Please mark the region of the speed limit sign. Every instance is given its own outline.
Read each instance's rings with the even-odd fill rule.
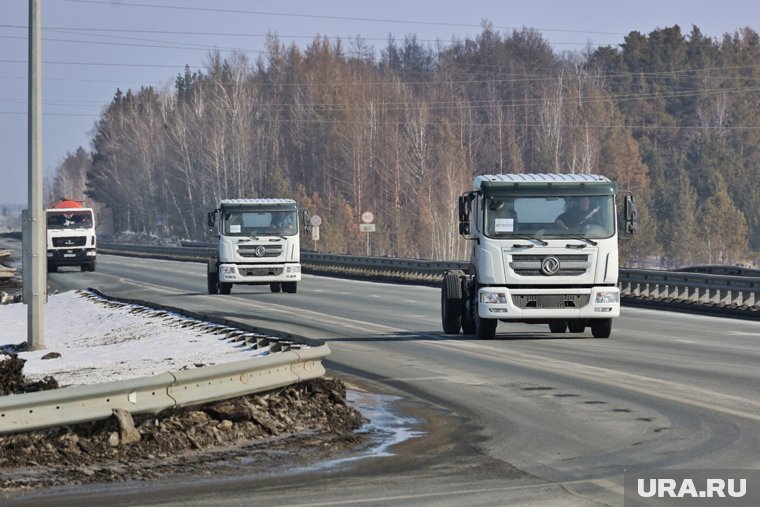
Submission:
[[[361,218],[362,222],[366,224],[372,223],[374,220],[374,216],[372,212],[370,211],[366,211],[362,214]]]

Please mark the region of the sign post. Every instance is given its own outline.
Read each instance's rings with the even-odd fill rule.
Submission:
[[[310,219],[310,223],[312,227],[312,238],[314,242],[314,251],[317,252],[317,243],[316,243],[319,239],[319,228],[322,222],[320,215],[313,215]]]
[[[361,215],[362,224],[359,225],[360,231],[365,232],[367,236],[366,240],[367,248],[367,256],[370,257],[370,232],[375,232],[376,228],[374,223],[374,214],[370,211],[366,211]]]

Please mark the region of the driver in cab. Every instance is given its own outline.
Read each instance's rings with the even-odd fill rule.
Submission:
[[[598,209],[591,209],[589,196],[582,196],[570,202],[566,211],[558,216],[555,220],[555,222],[561,229],[569,229],[578,227],[591,217]]]

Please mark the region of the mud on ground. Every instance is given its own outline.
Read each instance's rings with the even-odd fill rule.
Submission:
[[[165,411],[155,415],[132,415],[122,412],[102,421],[0,436],[0,491],[7,493],[31,488],[131,480],[149,480],[180,475],[201,475],[239,473],[243,466],[248,474],[281,472],[340,455],[365,443],[369,436],[357,431],[367,420],[355,409],[347,405],[345,384],[339,379],[320,378],[272,391],[209,404],[197,407]],[[32,384],[25,382],[22,373],[23,361],[12,354],[0,352],[0,390],[5,393],[16,393],[58,387],[53,378]]]

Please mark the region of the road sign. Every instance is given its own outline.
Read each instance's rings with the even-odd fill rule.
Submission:
[[[362,214],[361,218],[362,222],[366,224],[370,224],[370,223],[374,222],[374,214],[370,211],[366,211]]]
[[[313,226],[311,230],[312,240],[316,241],[319,240],[319,226]]]
[[[320,216],[318,215],[314,215],[310,217],[310,222],[313,227],[318,227],[321,225],[322,221]]]
[[[370,232],[375,232],[376,230],[376,225],[372,223],[365,223],[363,224],[359,224],[360,231],[369,233]]]

